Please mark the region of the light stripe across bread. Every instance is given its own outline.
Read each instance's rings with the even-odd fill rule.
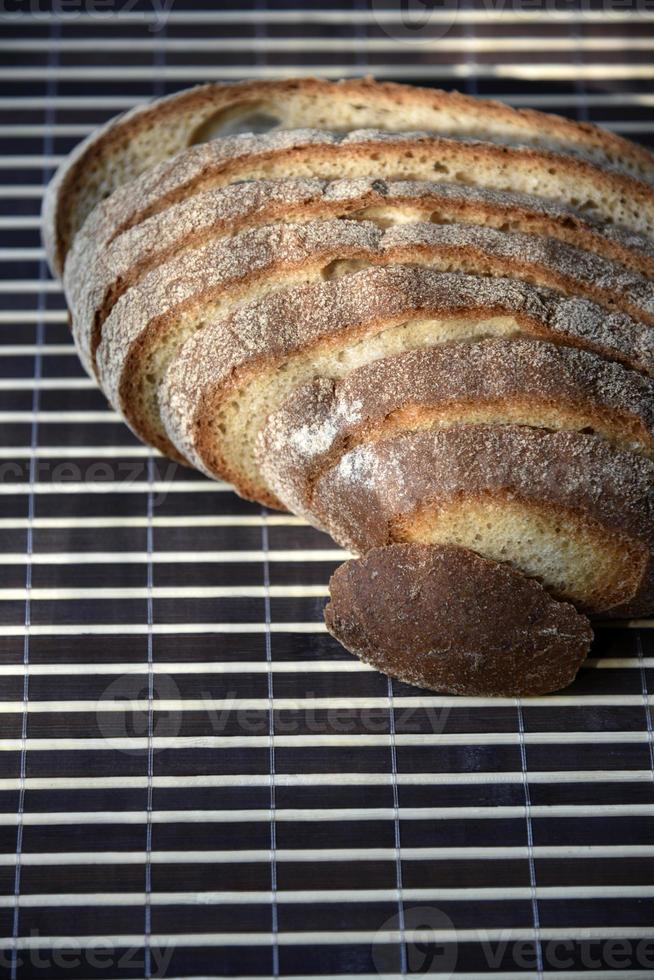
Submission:
[[[616,234],[616,229],[603,226],[569,207],[527,195],[424,181],[386,181],[372,178],[326,181],[315,178],[293,178],[276,181],[256,181],[197,194],[132,227],[105,247],[95,237],[79,233],[66,263],[64,282],[75,332],[86,363],[91,364],[91,350],[96,347],[103,323],[119,298],[149,272],[183,252],[251,228],[282,222],[295,222],[348,217],[370,219],[383,226],[412,221],[431,221],[437,224],[462,223],[546,236],[623,264],[636,273],[654,276],[654,241],[636,235]]]
[[[445,274],[413,266],[395,266],[364,270],[336,280],[280,292],[239,309],[225,319],[209,325],[188,340],[170,365],[159,392],[159,402],[168,436],[182,456],[209,475],[233,482],[239,493],[276,507],[281,505],[264,481],[255,460],[255,440],[268,415],[277,409],[297,386],[320,376],[337,379],[369,362],[414,348],[493,337],[532,336],[594,351],[650,372],[654,371],[654,334],[650,327],[640,325],[621,314],[610,314],[590,302],[566,297],[518,281]]]
[[[456,425],[440,430],[408,432],[353,448],[318,478],[313,489],[312,506],[322,526],[342,545],[360,553],[395,541],[459,545],[497,561],[505,561],[541,582],[555,597],[573,602],[577,608],[596,613],[640,597],[652,598],[651,554],[654,541],[654,461],[616,448],[594,436],[568,431],[553,432],[509,425]]]
[[[370,550],[363,558],[340,565],[330,580],[330,602],[324,611],[327,628],[343,645],[363,661],[404,682],[447,693],[473,695],[529,696],[547,694],[571,683],[590,646],[592,632],[588,620],[567,603],[557,602],[537,583],[504,564],[493,563],[463,548],[402,543]]]
[[[243,129],[252,128],[253,115],[270,115],[272,124],[287,129],[309,126],[341,129],[373,128],[396,129],[425,129],[451,135],[547,147],[585,155],[602,165],[622,168],[643,179],[654,177],[653,155],[645,149],[591,125],[525,109],[517,110],[496,102],[474,99],[460,94],[357,79],[336,83],[308,78],[283,81],[201,86],[139,107],[109,123],[84,141],[59,169],[47,192],[44,208],[44,238],[51,267],[60,274],[71,241],[97,203],[121,185],[196,142],[233,129],[235,116],[243,116]]]
[[[290,511],[315,521],[311,503],[313,488],[321,473],[334,465],[345,452],[362,443],[375,442],[403,431],[415,431],[462,423],[514,423],[553,430],[566,429],[592,432],[618,447],[654,457],[654,381],[590,352],[525,338],[483,340],[472,343],[417,349],[366,364],[337,382],[329,377],[318,378],[295,390],[279,410],[270,415],[258,439],[257,458],[267,485]]]
[[[417,134],[365,131],[343,134],[306,130],[274,133],[266,136],[243,135],[196,146],[144,173],[137,181],[119,188],[91,212],[80,234],[104,248],[121,233],[194,194],[245,180],[318,177],[328,179],[371,177],[398,180],[426,180],[528,194],[571,206],[610,226],[617,226],[617,236],[631,232],[654,238],[654,191],[651,184],[572,156],[541,150]]]

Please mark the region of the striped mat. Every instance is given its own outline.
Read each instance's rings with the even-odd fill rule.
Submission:
[[[0,231],[0,823],[0,978],[401,977],[417,973],[454,978],[644,978],[654,971],[654,774],[652,622],[600,630],[591,659],[573,687],[558,696],[526,701],[439,697],[393,682],[353,661],[324,631],[321,614],[328,577],[343,556],[329,539],[296,520],[241,501],[222,486],[153,456],[132,437],[82,373],[71,344],[62,292],[48,277],[38,234],[42,190],[58,161],[95,126],[133,103],[205,80],[316,72],[332,77],[362,73],[459,89],[595,121],[650,145],[654,137],[654,6],[634,0],[529,3],[471,0],[454,7],[426,2],[256,3],[13,0],[0,9]]]

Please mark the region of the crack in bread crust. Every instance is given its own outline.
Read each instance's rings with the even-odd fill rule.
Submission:
[[[212,114],[240,105],[271,104],[282,111],[280,123],[284,128],[293,127],[308,116],[306,100],[322,101],[322,108],[312,119],[323,126],[347,119],[347,129],[375,126],[404,127],[407,121],[415,128],[439,128],[459,135],[472,134],[498,140],[509,138],[521,143],[543,144],[570,152],[584,153],[609,166],[625,167],[639,177],[654,177],[653,156],[644,148],[598,128],[530,110],[518,110],[489,100],[476,100],[460,94],[361,79],[337,83],[308,78],[275,82],[201,86],[135,109],[109,123],[82,143],[59,169],[49,187],[44,204],[44,240],[51,269],[61,272],[67,251],[77,231],[98,200],[161,159],[176,153],[192,143],[198,130]],[[324,105],[330,106],[328,117],[324,118]]]
[[[586,351],[557,346],[537,340],[516,338],[510,340],[496,339],[436,348],[420,348],[365,364],[338,382],[322,377],[294,390],[281,408],[270,415],[257,440],[257,459],[266,483],[288,509],[310,520],[316,520],[310,509],[311,492],[321,473],[332,467],[343,454],[360,444],[374,442],[408,431],[467,422],[512,423],[550,429],[590,430],[618,447],[654,456],[654,382]]]
[[[354,448],[317,480],[311,502],[313,512],[339,543],[359,553],[399,540],[439,541],[439,530],[448,542],[470,547],[497,560],[513,560],[524,571],[543,578],[548,589],[595,613],[636,599],[650,605],[653,600],[652,548],[654,544],[654,462],[609,446],[596,437],[568,431],[550,432],[525,427],[463,424],[440,430],[413,432]]]

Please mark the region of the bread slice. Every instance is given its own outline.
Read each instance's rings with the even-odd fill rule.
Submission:
[[[322,473],[335,465],[343,454],[359,444],[375,442],[404,431],[431,429],[458,423],[513,423],[554,430],[566,429],[592,432],[618,447],[654,457],[654,382],[616,363],[606,361],[594,353],[527,338],[489,340],[416,349],[368,363],[337,382],[329,377],[317,378],[295,390],[281,408],[268,419],[258,438],[257,457],[265,482],[287,509],[315,522],[312,506],[313,487]]]
[[[363,661],[404,682],[446,693],[485,696],[530,696],[551,693],[571,683],[588,652],[593,636],[589,621],[568,604],[555,601],[540,584],[503,564],[488,561],[465,548],[404,543],[370,550],[363,558],[340,565],[330,580],[331,601],[324,611],[327,628],[344,646]]]
[[[268,488],[255,459],[255,440],[267,416],[281,406],[293,389],[317,377],[340,379],[359,366],[400,352],[449,342],[524,335],[591,350],[645,371],[654,372],[654,335],[650,327],[642,326],[621,314],[610,314],[587,301],[565,297],[517,281],[444,274],[412,265],[363,270],[343,278],[281,292],[239,309],[224,320],[210,324],[189,340],[171,363],[159,392],[159,402],[168,436],[182,456],[209,475],[231,481],[239,493],[275,507],[281,504]]]
[[[64,283],[75,332],[85,363],[90,364],[103,324],[118,299],[152,270],[183,252],[254,227],[277,223],[339,218],[371,219],[380,226],[417,221],[431,221],[437,224],[463,223],[546,236],[623,264],[636,273],[654,276],[654,242],[637,235],[619,236],[570,207],[527,195],[427,181],[387,181],[370,178],[330,181],[313,178],[293,178],[276,181],[257,181],[205,191],[182,201],[132,227],[105,246],[83,234],[78,235],[67,259]]]
[[[553,431],[509,425],[456,425],[443,429],[405,433],[353,448],[317,479],[310,502],[320,522],[340,544],[359,553],[397,541],[460,545],[496,561],[505,561],[539,581],[556,597],[572,602],[578,608],[594,614],[640,597],[652,602],[652,546],[654,542],[654,461],[620,450],[593,436],[570,431]]]
[[[654,284],[601,258],[550,239],[465,225],[406,224],[380,230],[374,223],[339,220],[295,225],[277,225],[242,233],[234,238],[187,252],[147,275],[138,286],[123,295],[105,322],[97,355],[98,374],[106,395],[140,438],[165,452],[171,452],[156,411],[157,391],[164,373],[185,340],[213,318],[226,315],[233,306],[298,284],[329,279],[372,264],[419,264],[444,272],[453,270],[482,275],[513,277],[584,296],[640,314],[641,321],[654,323]]]
[[[637,233],[654,238],[654,192],[651,185],[619,172],[605,169],[579,158],[548,151],[410,133],[399,134],[374,131],[357,131],[343,135],[320,131],[302,130],[280,132],[265,136],[242,136],[219,140],[192,148],[144,173],[139,179],[118,189],[94,209],[81,231],[85,240],[104,248],[123,232],[192,195],[239,181],[296,177],[320,177],[326,179],[372,177],[399,180],[427,180],[530,194],[570,206],[609,226],[617,226],[616,237]]]
[[[517,110],[496,102],[475,99],[460,94],[361,79],[333,83],[313,78],[252,82],[233,85],[204,85],[139,107],[115,119],[86,139],[58,170],[48,190],[44,206],[44,240],[51,268],[60,273],[73,238],[97,203],[112,191],[192,144],[235,130],[235,121],[240,116],[243,130],[253,130],[265,115],[272,126],[288,129],[306,126],[342,129],[372,128],[391,129],[424,129],[459,137],[469,137],[524,144],[579,153],[603,165],[619,167],[642,179],[654,178],[654,157],[645,149],[600,128],[529,110]]]

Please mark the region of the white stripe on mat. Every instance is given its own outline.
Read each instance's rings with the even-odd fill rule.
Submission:
[[[30,700],[26,708],[29,713],[139,712],[148,711],[149,700],[118,695],[114,698],[84,700],[80,699]],[[267,711],[269,706],[268,698],[239,698],[235,696],[221,699],[201,695],[197,698],[185,699],[157,699],[153,711],[178,713],[189,712],[212,712]],[[278,711],[323,710],[362,710],[389,709],[389,697],[308,697],[302,698],[275,698],[274,709]],[[506,697],[424,696],[393,696],[394,708],[426,709],[457,708],[497,708],[515,706],[515,698]],[[550,697],[530,698],[527,707],[572,708],[598,706],[643,706],[643,695],[606,695],[594,696],[554,695]],[[0,714],[10,714],[23,710],[22,701],[0,700]],[[648,703],[654,703],[654,694],[648,694]],[[146,662],[142,669],[146,673],[149,668]],[[59,676],[66,676],[63,670]]]
[[[259,527],[264,519],[259,515],[254,516],[224,515],[197,515],[190,514],[169,517],[153,516],[152,521],[154,527]],[[148,527],[148,519],[144,517],[77,517],[55,518],[35,517],[32,523],[33,528],[48,529]],[[280,526],[293,526],[308,527],[307,522],[290,514],[277,513],[266,515],[266,521],[269,525]],[[16,518],[1,518],[0,529],[24,529],[27,525],[26,519]]]
[[[72,481],[54,482],[37,482],[31,485],[27,483],[0,483],[0,495],[47,494],[76,495],[86,493],[94,494],[117,493],[146,493],[152,490],[155,494],[168,493],[220,493],[234,490],[231,485],[218,481],[213,481],[206,478],[197,480],[187,480],[176,482],[171,478],[167,481],[157,480],[151,484],[146,481],[131,479],[127,474],[125,479],[121,481],[89,480],[85,482]],[[171,461],[169,465],[174,471],[178,466]],[[70,421],[74,420],[75,413],[69,413],[71,417]]]
[[[526,744],[546,745],[614,743],[619,744],[638,744],[649,741],[648,731],[609,731],[583,730],[558,732],[532,732],[522,735],[513,732],[463,733],[397,733],[394,740],[398,745],[427,746],[518,745],[523,737]],[[264,748],[269,744],[269,735],[156,736],[149,742],[146,737],[58,738],[28,738],[25,747],[27,751],[57,752],[137,750],[146,749],[150,743],[155,749],[211,749]],[[385,747],[392,745],[391,735],[354,732],[350,734],[320,734],[306,733],[295,735],[275,734],[276,747],[296,748]],[[24,744],[20,738],[0,739],[0,752],[17,752]],[[269,820],[269,811],[265,811]]]
[[[155,599],[179,599],[262,598],[269,594],[271,598],[320,598],[328,596],[328,587],[326,583],[321,585],[298,586],[294,585],[283,585],[266,587],[235,584],[231,586],[183,586],[112,588],[95,587],[83,588],[28,588],[32,601],[62,601],[91,600],[116,601],[124,599],[145,599],[149,594]],[[17,588],[0,588],[0,601],[17,600],[24,600],[26,596],[26,587]]]
[[[415,786],[430,785],[485,785],[522,783],[524,774],[516,771],[436,772],[396,773],[395,777],[390,773],[341,772],[333,773],[276,773],[276,785],[290,788],[312,786],[381,786],[392,785],[394,777],[400,785]],[[109,789],[138,789],[148,786],[148,777],[144,776],[25,777],[24,783],[27,790],[67,791]],[[268,774],[224,774],[207,773],[202,775],[152,776],[152,785],[156,788],[185,789],[204,789],[208,787],[269,787]],[[631,782],[652,782],[651,769],[640,770],[592,770],[528,771],[527,776],[530,782],[542,784],[558,783]],[[0,792],[14,790],[20,786],[19,778],[0,778]]]
[[[99,8],[91,13],[76,8],[73,12],[62,11],[53,12],[36,7],[27,15],[14,11],[5,13],[5,20],[12,24],[28,18],[30,23],[49,23],[53,21],[63,24],[96,26],[105,22],[111,25],[136,22],[150,25],[157,29],[164,25],[196,23],[207,24],[230,24],[261,23],[262,19],[269,24],[285,23],[298,24],[297,10],[254,10],[250,9],[228,10],[175,11],[175,9],[134,11],[126,9],[106,10]],[[548,11],[548,21],[567,23],[618,23],[624,20],[646,24],[654,19],[652,12],[647,7],[635,6],[626,15],[622,8],[594,9],[586,5],[575,8],[553,8]],[[507,23],[535,23],[542,26],[543,18],[542,11],[523,9],[498,3],[494,6],[456,10],[456,22],[461,23],[494,22]],[[375,7],[373,11],[362,9],[347,10],[347,23],[379,24],[392,24],[402,20],[394,10]],[[302,10],[302,24],[334,24],[342,28],[345,13],[342,9],[332,10]],[[436,24],[453,22],[451,9],[430,9],[429,20]]]
[[[0,43],[0,51],[48,52],[53,49],[63,52],[118,52],[122,55],[129,52],[152,51],[169,53],[182,52],[222,52],[247,54],[252,51],[275,52],[309,52],[329,54],[335,50],[339,52],[384,52],[397,53],[398,41],[390,37],[382,38],[288,36],[284,37],[199,38],[81,38],[52,40],[41,38],[11,39]],[[588,37],[551,36],[430,37],[426,30],[422,37],[402,39],[402,52],[438,50],[439,54],[446,52],[491,52],[516,51],[529,53],[614,51],[622,52],[654,49],[654,37],[614,33],[610,36]]]
[[[32,867],[51,866],[131,865],[145,863],[145,850],[141,851],[47,852],[23,852],[21,863]],[[426,847],[422,848],[402,847],[402,861],[469,860],[521,860],[529,855],[527,846],[477,847],[459,847]],[[645,859],[654,857],[654,845],[534,845],[533,854],[540,859],[611,859],[620,858]],[[270,849],[244,850],[189,850],[151,851],[153,864],[215,864],[270,863]],[[396,861],[396,848],[365,848],[276,849],[280,861],[303,863],[307,862]],[[13,853],[0,853],[0,866],[14,866],[17,857]]]
[[[103,935],[89,936],[51,936],[33,935],[16,939],[0,938],[0,947],[23,949],[48,949],[54,947],[58,949],[82,949],[88,946],[142,948],[143,934]],[[382,943],[397,943],[401,941],[401,933],[397,930],[324,931],[316,932],[308,931],[276,932],[276,940],[283,946],[310,946]],[[606,940],[611,938],[652,939],[651,928],[642,926],[592,927],[571,925],[566,927],[541,927],[539,934],[542,939],[568,939],[576,941],[596,939]],[[480,941],[489,942],[533,941],[533,929],[529,927],[514,929],[499,928],[476,930],[465,929],[451,930],[430,930],[429,941],[459,943]],[[150,945],[160,947],[233,947],[235,939],[234,933],[198,933],[156,934],[150,935]],[[248,932],[243,934],[243,946],[270,946],[271,933]]]
[[[244,905],[268,903],[274,899],[284,904],[318,903],[393,902],[397,897],[396,889],[335,889],[318,890],[230,891],[150,892],[149,899],[152,905],[219,905],[223,904]],[[463,901],[472,902],[521,900],[530,898],[533,893],[529,886],[450,888],[403,888],[403,899],[411,901]],[[21,895],[18,900],[19,906],[27,908],[104,906],[113,907],[142,906],[146,892],[68,893]],[[654,898],[654,886],[641,885],[631,886],[604,886],[562,885],[558,886],[536,886],[535,893],[539,900],[567,900],[633,898]],[[0,908],[14,907],[14,896],[0,896]]]
[[[97,383],[89,377],[45,378],[34,379],[30,378],[10,378],[0,379],[0,391],[42,390],[67,391],[78,390],[97,389]]]
[[[25,323],[62,324],[67,324],[68,318],[66,310],[47,310],[42,312],[31,310],[10,310],[8,311],[0,311],[0,325],[8,325],[12,326]],[[74,343],[69,344],[43,344],[36,349],[37,345],[14,345],[4,344],[0,347],[0,351],[9,353],[14,352],[30,354],[47,352],[51,350],[63,353],[75,353]]]
[[[33,456],[38,459],[59,458],[86,458],[103,457],[114,459],[123,457],[138,458],[148,458],[151,450],[144,445],[106,446],[84,445],[78,446],[72,445],[60,446],[46,446],[36,448],[34,452],[27,448],[0,447],[0,458],[19,459],[29,459]],[[166,458],[156,453],[155,458],[160,460]]]
[[[306,661],[275,661],[270,665],[265,661],[221,661],[155,662],[150,669],[146,661],[110,663],[97,662],[91,663],[31,663],[25,666],[21,663],[13,664],[0,664],[0,676],[21,676],[26,671],[32,676],[95,675],[113,675],[140,674],[151,669],[156,674],[222,674],[267,673],[271,670],[277,673],[294,673],[298,672],[315,673],[372,671],[374,669],[353,658],[343,660],[326,661],[322,660]],[[285,624],[291,627],[306,626],[313,630],[317,624]],[[264,627],[256,632],[264,632]],[[300,632],[308,631],[300,628]],[[31,633],[36,629],[32,626]],[[119,627],[124,630],[129,628]]]
[[[309,64],[300,68],[294,66],[266,67],[252,65],[232,66],[208,64],[187,66],[121,66],[121,78],[125,81],[143,81],[150,82],[154,79],[195,82],[210,81],[278,78],[282,70],[285,77],[302,77],[314,75],[335,79],[372,73],[389,78],[416,78],[433,80],[435,75],[439,78],[532,78],[541,81],[573,80],[577,77],[590,80],[635,79],[652,80],[651,65],[609,62],[593,64],[571,62],[554,62],[531,64],[527,62],[503,63],[490,65],[465,63],[439,64],[436,73],[433,64],[410,63],[392,65],[384,62],[369,65],[363,70],[355,65]],[[36,66],[32,68],[0,68],[0,81],[41,81],[53,79],[63,84],[75,81],[107,81],[107,67],[59,67],[55,68]],[[47,166],[56,166],[64,155],[47,157]],[[14,160],[24,159],[22,166],[35,166],[34,161],[37,157],[14,158]],[[7,168],[13,164],[0,162],[0,166]]]
[[[34,553],[30,558],[33,564],[55,565],[90,564],[121,564],[146,563],[151,560],[157,563],[249,563],[267,560],[273,562],[317,562],[344,561],[352,555],[339,548],[309,550],[297,548],[297,550],[249,551],[225,551],[169,552],[163,551],[153,552],[151,556],[146,552],[70,552]],[[23,553],[1,554],[0,562],[5,565],[22,565],[27,560]]]

